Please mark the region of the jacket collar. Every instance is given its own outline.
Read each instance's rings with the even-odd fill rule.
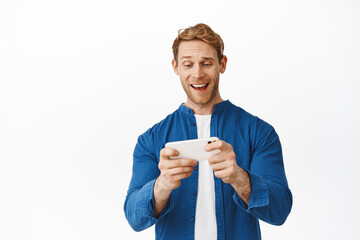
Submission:
[[[229,106],[233,104],[228,100],[226,100],[224,101],[219,103],[215,105],[214,104],[214,109],[212,114],[217,113],[215,112],[220,112],[224,110],[229,107]],[[180,111],[186,114],[190,115],[194,115],[193,110],[190,108],[185,106],[184,103],[182,103],[179,108],[179,112]]]

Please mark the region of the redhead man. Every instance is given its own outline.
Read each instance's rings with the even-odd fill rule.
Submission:
[[[223,100],[220,95],[219,86],[220,75],[226,71],[227,59],[223,54],[224,46],[221,37],[205,24],[199,24],[180,31],[173,44],[173,54],[172,67],[180,79],[183,88],[187,96],[186,102],[160,122],[156,124],[139,137],[134,152],[132,177],[124,206],[125,215],[132,228],[138,232],[155,224],[156,239],[194,239],[198,240],[233,239],[261,239],[259,219],[274,225],[280,225],[284,223],[292,207],[292,195],[287,183],[279,137],[272,126],[233,104],[228,100]],[[217,136],[220,140],[207,145],[205,151],[217,149],[221,151],[206,161],[196,161],[192,159],[169,159],[179,154],[176,150],[164,147],[167,142],[204,138]]]

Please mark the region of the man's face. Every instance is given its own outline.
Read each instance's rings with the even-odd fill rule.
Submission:
[[[192,40],[190,41],[181,41],[179,46],[177,64],[175,60],[172,62],[175,73],[180,76],[181,83],[187,95],[187,104],[191,106],[198,105],[204,106],[205,105],[214,105],[222,100],[219,93],[219,75],[225,71],[226,65],[226,57],[224,56],[220,64],[215,48],[205,42],[198,40]]]

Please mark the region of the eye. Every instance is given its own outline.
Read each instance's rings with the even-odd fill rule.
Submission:
[[[183,63],[183,65],[184,67],[189,68],[191,67],[191,63],[187,62]]]
[[[211,67],[213,65],[211,63],[207,62],[206,62],[202,64],[206,67]]]

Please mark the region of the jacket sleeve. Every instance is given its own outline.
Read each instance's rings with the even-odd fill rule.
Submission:
[[[159,176],[160,172],[158,168],[158,161],[152,145],[151,137],[148,131],[139,137],[134,151],[133,160],[132,176],[127,194],[124,205],[124,209],[125,215],[131,227],[136,231],[141,231],[153,225],[169,212],[173,207],[173,202],[171,197],[164,209],[156,219],[154,213],[154,200],[153,189],[156,178]]]
[[[257,128],[256,138],[252,154],[252,157],[248,173],[250,178],[251,188],[250,200],[247,206],[236,193],[236,191],[233,198],[237,205],[245,209],[248,213],[261,220],[274,225],[282,225],[285,221],[291,210],[292,204],[292,195],[287,182],[284,168],[281,145],[279,138],[273,127],[269,125],[261,120],[259,120],[263,127]]]

